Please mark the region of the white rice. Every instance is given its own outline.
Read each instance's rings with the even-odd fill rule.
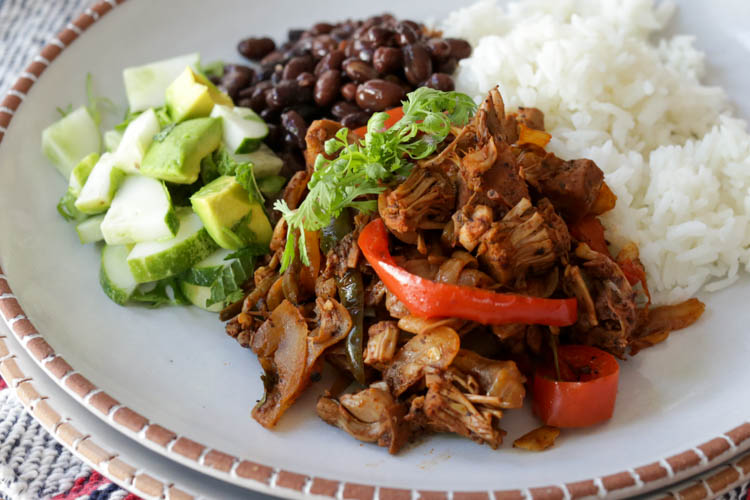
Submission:
[[[548,148],[563,158],[592,158],[605,173],[607,183],[618,197],[616,209],[602,217],[615,252],[631,240],[638,244],[656,303],[672,303],[692,296],[702,289],[712,291],[732,284],[750,264],[750,139],[745,122],[732,117],[724,90],[700,84],[704,71],[704,54],[693,48],[693,37],[677,36],[652,42],[673,13],[673,5],[645,0],[527,0],[501,7],[491,0],[485,0],[450,14],[441,27],[446,35],[467,38],[475,48],[471,58],[461,61],[456,77],[457,89],[479,98],[498,83],[508,109],[531,105],[545,112],[545,125],[553,138]]]

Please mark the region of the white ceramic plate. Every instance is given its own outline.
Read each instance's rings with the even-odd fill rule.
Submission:
[[[93,72],[99,91],[122,101],[121,68],[198,49],[205,59],[237,60],[234,47],[239,38],[255,33],[281,37],[287,28],[389,10],[401,17],[438,18],[456,5],[450,2],[318,2],[162,1],[131,0],[102,17],[116,2],[99,4],[47,49],[0,107],[0,127],[6,128],[0,150],[0,257],[7,280],[0,278],[0,310],[24,345],[53,379],[101,418],[141,443],[184,464],[238,485],[286,496],[309,494],[363,498],[409,498],[417,491],[433,490],[445,495],[471,491],[479,500],[498,490],[510,497],[528,493],[541,498],[603,494],[620,496],[648,491],[705,469],[750,447],[750,400],[746,397],[750,310],[744,304],[750,285],[747,279],[728,290],[706,297],[707,312],[698,324],[624,363],[615,417],[603,427],[563,434],[556,447],[542,454],[523,453],[506,446],[497,451],[452,436],[438,436],[393,458],[379,447],[362,445],[316,418],[312,407],[320,388],[313,387],[284,418],[276,432],[265,431],[248,416],[262,389],[255,357],[226,336],[215,316],[192,309],[119,308],[102,295],[98,283],[98,257],[94,248],[80,246],[71,227],[59,218],[54,207],[66,185],[39,152],[40,129],[55,119],[55,106],[84,102],[84,75]],[[709,53],[712,80],[725,86],[745,117],[750,116],[750,98],[744,94],[750,75],[741,63],[750,56],[750,35],[742,25],[750,16],[746,2],[724,2],[718,6],[697,0],[681,2],[674,30],[698,35],[698,46]],[[535,425],[528,412],[515,411],[503,418],[509,442]],[[83,27],[86,32],[70,44]]]

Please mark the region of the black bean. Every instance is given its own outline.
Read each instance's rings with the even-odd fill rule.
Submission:
[[[391,47],[379,47],[374,51],[373,62],[374,69],[382,74],[392,73],[398,70],[402,65],[403,58],[402,57],[402,51],[399,49]]]
[[[292,42],[295,42],[300,39],[305,30],[300,29],[290,29],[287,36],[288,40]]]
[[[395,27],[396,35],[395,39],[399,46],[404,46],[409,45],[415,43],[418,39],[418,31],[414,29],[411,25],[403,22],[401,22]]]
[[[348,28],[345,26],[338,26],[332,30],[329,34],[335,41],[340,42],[350,38],[354,28]]]
[[[404,97],[404,90],[397,84],[386,80],[374,79],[358,86],[356,96],[356,101],[359,107],[365,110],[372,111],[381,111],[396,106]]]
[[[313,39],[312,48],[312,55],[319,59],[323,57],[328,53],[338,48],[338,43],[329,35],[320,35]]]
[[[377,25],[368,29],[365,35],[365,40],[377,47],[383,46],[389,44],[394,36],[394,32],[386,27],[381,25]]]
[[[342,63],[346,57],[344,51],[336,49],[330,52],[323,57],[318,63],[315,68],[315,75],[320,76],[323,72],[334,69],[337,70],[341,69]]]
[[[292,105],[298,102],[298,95],[301,90],[300,86],[296,80],[282,80],[266,94],[266,103],[269,109],[279,110]]]
[[[281,114],[281,125],[288,135],[292,136],[295,145],[300,149],[305,149],[305,136],[307,132],[307,125],[304,120],[296,110],[289,110]]]
[[[408,83],[404,81],[396,75],[390,74],[391,75],[386,75],[383,79],[390,82],[399,85],[403,89],[406,94],[412,90],[413,90],[413,86]]]
[[[259,113],[261,111],[267,107],[266,100],[266,94],[270,91],[273,86],[271,82],[266,80],[259,83],[252,87],[252,93],[250,96],[251,100],[250,104],[250,108]]]
[[[250,78],[254,77],[255,71],[250,67],[245,65],[237,64],[225,64],[224,67],[224,74],[233,72],[237,72],[242,73],[246,75]]]
[[[443,91],[451,91],[455,90],[455,85],[453,79],[450,75],[442,73],[433,73],[422,85],[428,87],[438,90]]]
[[[275,68],[276,65],[284,63],[286,59],[284,53],[285,52],[274,50],[263,57],[260,61],[261,66],[265,69],[269,68]]]
[[[260,38],[247,38],[240,41],[237,48],[240,53],[245,57],[252,60],[257,60],[261,59],[274,50],[276,46],[274,41],[270,38],[266,37]]]
[[[396,19],[394,15],[389,13],[385,13],[381,16],[382,18],[382,23],[386,25],[394,26],[396,23]]]
[[[317,106],[309,104],[301,104],[303,105],[298,105],[291,108],[299,113],[305,121],[307,123],[309,123],[324,116],[324,110]]]
[[[281,144],[282,136],[281,132],[281,128],[277,125],[272,123],[267,123],[269,131],[264,141],[270,148],[277,149]]]
[[[437,66],[437,71],[441,73],[452,74],[454,73],[457,67],[457,60],[452,57],[441,63]]]
[[[418,33],[422,33],[422,25],[416,22],[417,21],[410,20],[406,19],[408,20],[402,20],[401,23],[402,23],[409,26]]]
[[[301,57],[310,57],[311,55],[310,49],[304,47],[299,45],[293,47],[288,50],[284,51],[284,60],[287,61],[291,60],[292,58]]]
[[[374,24],[363,23],[354,30],[352,34],[352,39],[357,40],[363,38],[371,26],[374,26]]]
[[[368,48],[363,48],[365,49],[361,49],[357,55],[358,58],[362,61],[369,63],[372,61],[374,53],[374,49]]]
[[[363,111],[358,111],[347,115],[341,120],[341,124],[345,127],[351,129],[355,129],[363,126],[367,124],[370,115]]]
[[[350,40],[346,40],[348,41],[343,42],[343,47],[344,53],[346,58],[349,58],[354,57],[358,55],[358,49],[355,49],[354,44],[354,42]]]
[[[343,65],[343,70],[350,79],[356,83],[363,83],[378,77],[378,73],[372,66],[361,60],[348,60]]]
[[[341,119],[349,114],[354,113],[361,110],[355,105],[345,101],[340,101],[332,105],[331,112],[336,118]]]
[[[466,40],[453,38],[448,38],[444,39],[451,45],[451,56],[459,60],[469,57],[471,54],[472,50],[471,46]]]
[[[235,101],[236,105],[242,107],[251,108],[252,100],[251,98],[247,97],[243,98],[240,98]]]
[[[282,75],[282,79],[296,79],[302,72],[311,72],[314,67],[314,62],[311,56],[297,56],[289,60],[284,68]]]
[[[303,72],[298,75],[296,79],[300,87],[314,87],[316,80],[316,76],[309,72]]]
[[[357,86],[354,82],[349,82],[341,87],[341,93],[345,100],[351,102],[356,99],[356,92]]]
[[[262,110],[259,114],[263,119],[266,123],[270,123],[277,122],[279,118],[279,111],[273,109],[267,108]]]
[[[313,35],[327,34],[331,32],[334,26],[328,23],[321,22],[312,26],[309,32]]]
[[[442,62],[446,60],[450,57],[451,53],[451,47],[450,43],[443,39],[437,38],[433,38],[426,41],[426,46],[431,56],[435,62]]]
[[[228,65],[225,69],[224,75],[222,77],[219,85],[232,99],[236,99],[240,90],[250,85],[252,82],[255,75],[253,70],[249,67],[237,65]]]
[[[319,106],[324,107],[330,106],[339,94],[341,85],[341,72],[338,70],[329,70],[320,75],[315,85],[314,92],[314,100]]]
[[[414,85],[418,85],[423,81],[427,79],[432,72],[432,61],[429,53],[423,44],[417,43],[403,47],[403,59],[404,71],[407,81]]]
[[[307,54],[313,50],[314,39],[310,37],[304,37],[294,43],[294,48],[297,55]]]
[[[270,80],[275,86],[283,80],[283,69],[275,71],[274,72],[271,76]]]
[[[253,86],[249,86],[242,89],[238,92],[238,98],[242,99],[243,98],[251,98],[254,91],[255,91],[255,87]]]

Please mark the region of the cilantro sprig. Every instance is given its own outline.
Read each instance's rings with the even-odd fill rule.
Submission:
[[[348,142],[349,129],[341,128],[333,138],[325,142],[325,153],[330,156],[339,153],[335,160],[328,160],[322,154],[317,157],[308,187],[309,193],[297,210],[291,210],[284,200],[278,200],[273,207],[280,211],[288,224],[288,235],[282,259],[282,272],[291,264],[295,256],[295,233],[299,233],[298,244],[301,260],[305,265],[309,265],[304,231],[317,231],[326,226],[346,208],[353,208],[363,212],[370,212],[376,210],[377,202],[364,197],[378,194],[385,189],[385,183],[398,176],[407,176],[412,166],[411,161],[427,158],[449,134],[452,126],[464,126],[476,111],[476,104],[469,96],[456,92],[444,92],[425,87],[421,87],[407,95],[407,101],[403,102],[403,117],[390,128],[384,128],[389,115],[385,112],[374,113],[368,122],[364,142]]]

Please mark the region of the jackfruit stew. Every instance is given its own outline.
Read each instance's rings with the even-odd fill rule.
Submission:
[[[276,206],[284,214],[275,227],[271,250],[246,287],[246,297],[222,311],[227,333],[256,354],[264,371],[265,394],[251,413],[256,420],[270,430],[303,392],[320,379],[324,364],[334,367],[335,383],[317,400],[318,417],[362,441],[376,443],[395,453],[411,439],[426,433],[451,432],[497,449],[505,433],[499,425],[504,412],[522,407],[528,389],[534,388],[534,408],[543,423],[556,428],[593,425],[611,417],[617,387],[618,361],[664,340],[672,332],[696,322],[705,307],[696,299],[672,306],[652,307],[637,247],[631,244],[611,255],[598,217],[617,203],[597,165],[589,159],[564,160],[544,150],[551,137],[545,132],[543,112],[529,107],[507,114],[500,92],[494,88],[478,108],[466,95],[422,88],[410,94],[400,110],[374,114],[365,130],[352,131],[331,120],[313,121],[306,135],[306,170],[295,173]],[[565,392],[561,387],[571,383],[577,389]]]

